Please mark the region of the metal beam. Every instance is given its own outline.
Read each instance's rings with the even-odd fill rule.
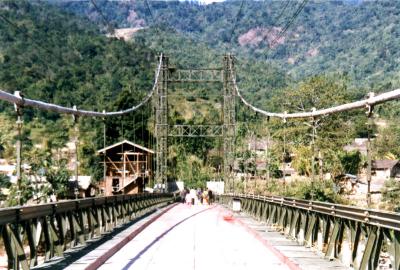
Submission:
[[[223,134],[223,126],[221,125],[170,125],[169,128],[168,132],[168,136],[173,137],[221,137]]]
[[[160,61],[161,65],[160,76],[156,89],[155,98],[156,124],[155,128],[156,146],[156,182],[159,184],[164,184],[167,189],[167,172],[168,142],[168,80],[169,76],[168,67],[168,58],[164,56],[160,56],[163,58]]]
[[[208,83],[206,82],[212,83],[223,82],[223,70],[218,68],[214,69],[177,69],[169,68],[170,74],[168,82],[179,83]]]
[[[224,174],[225,190],[234,191],[234,182],[232,173],[234,162],[234,144],[236,127],[235,96],[235,89],[232,83],[233,79],[235,75],[233,59],[232,55],[229,54],[224,56],[224,80],[223,87],[224,91],[223,106],[223,117],[224,121],[223,136],[223,150]]]

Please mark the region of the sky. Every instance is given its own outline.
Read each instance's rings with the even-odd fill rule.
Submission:
[[[209,4],[213,2],[222,2],[225,0],[199,0],[202,2],[206,4]]]
[[[210,4],[214,2],[222,2],[226,0],[198,0],[198,1],[203,3],[206,4]],[[189,0],[179,0],[182,1],[191,1]]]

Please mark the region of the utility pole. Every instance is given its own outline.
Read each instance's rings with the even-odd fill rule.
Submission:
[[[367,105],[367,118],[368,116],[367,125],[367,197],[366,195],[367,203],[368,207],[371,207],[372,200],[371,199],[371,189],[370,191],[371,183],[371,172],[372,168],[371,147],[371,136],[373,121],[373,106],[371,105]],[[370,91],[369,96],[370,99],[374,97],[374,93]]]
[[[282,166],[283,182],[284,188],[286,192],[286,180],[285,176],[286,172],[286,165],[285,161],[286,153],[286,125],[287,121],[285,117],[283,120],[284,126],[283,143],[282,161]],[[286,110],[284,113],[285,114],[287,114]]]
[[[103,181],[106,182],[107,167],[106,164],[106,152],[107,154],[106,145],[106,122],[105,118],[102,118],[103,124],[103,148],[105,149],[103,155]],[[103,113],[105,113],[105,110],[103,110]]]
[[[315,145],[316,127],[316,120],[313,116],[312,121],[312,131],[311,146],[312,156],[311,169],[312,173],[311,184],[311,200],[314,200],[314,195],[315,197],[314,191],[315,173]],[[313,112],[314,111],[317,109],[313,108]]]
[[[16,122],[17,126],[17,130],[16,151],[17,160],[16,164],[17,184],[18,192],[17,190],[18,196],[18,201],[19,205],[23,205],[22,190],[22,184],[21,186],[22,178],[21,168],[22,166],[22,144],[21,140],[22,134],[21,132],[23,123],[22,118],[22,107],[14,103],[14,107],[17,114],[17,120]],[[15,90],[14,95],[23,99],[23,95],[20,91],[16,91]]]
[[[266,168],[266,187],[268,187],[268,183],[270,179],[270,161],[269,150],[270,136],[270,132],[268,127],[267,129],[267,133],[266,150],[266,163],[267,161]]]
[[[253,149],[254,151],[253,155],[254,159],[254,190],[256,193],[257,189],[257,175],[258,177],[257,170],[257,155],[256,151],[257,147],[257,141],[255,131],[253,131],[253,141],[254,145]]]
[[[320,181],[324,180],[323,171],[323,158],[322,153],[320,148],[318,148],[318,154],[319,170],[319,175]]]
[[[74,191],[75,199],[78,199],[79,191],[78,174],[79,176],[79,158],[78,151],[79,141],[79,137],[78,132],[79,134],[78,120],[78,116],[74,115],[73,116],[73,121],[75,137],[74,139],[75,147],[75,169],[74,167],[75,174]],[[73,109],[76,110],[77,110],[77,108],[74,104]]]

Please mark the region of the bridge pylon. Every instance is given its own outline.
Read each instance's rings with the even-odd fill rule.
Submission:
[[[168,137],[222,137],[223,141],[223,174],[225,185],[225,190],[232,191],[233,187],[233,178],[232,172],[234,160],[234,144],[236,132],[235,91],[232,82],[232,76],[234,76],[234,57],[230,54],[226,54],[223,59],[223,66],[218,68],[190,69],[178,69],[169,67],[168,57],[163,56],[158,83],[154,97],[154,103],[156,115],[155,124],[156,152],[156,183],[165,185],[165,191],[168,191],[168,165],[167,161],[168,153]],[[191,83],[215,83],[221,85],[223,98],[223,125],[168,125],[168,85],[180,83],[186,84]]]
[[[155,103],[155,117],[156,115],[155,123],[156,151],[156,184],[165,184],[165,189],[167,189],[167,176],[168,138],[168,82],[169,76],[168,57],[161,55],[161,66],[158,83],[156,88],[154,105]]]
[[[224,118],[223,127],[223,151],[224,173],[225,191],[233,191],[234,189],[233,169],[235,156],[234,151],[234,145],[236,133],[236,122],[235,99],[235,90],[232,81],[233,81],[231,76],[235,76],[234,63],[234,58],[232,54],[228,54],[224,56],[224,71],[223,92],[224,96],[223,101],[223,120]]]

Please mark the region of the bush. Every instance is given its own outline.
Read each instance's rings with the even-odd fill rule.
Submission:
[[[297,198],[302,199],[311,200],[313,193],[314,195],[313,200],[318,201],[334,203],[348,204],[348,202],[336,192],[334,186],[334,182],[330,180],[319,181],[315,181],[313,185],[310,180],[296,180],[286,184],[284,189],[282,185],[282,180],[270,180],[268,186],[267,193],[276,195],[280,196]]]
[[[386,204],[388,210],[392,210],[398,212],[400,212],[400,182],[393,179],[389,179],[391,180],[386,181],[381,191],[382,191],[382,197],[381,201]]]

